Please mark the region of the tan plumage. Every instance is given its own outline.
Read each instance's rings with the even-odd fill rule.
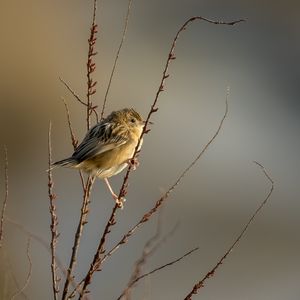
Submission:
[[[123,170],[128,164],[133,155],[136,146],[143,129],[144,122],[139,114],[133,109],[126,108],[121,110],[112,112],[109,116],[90,129],[81,143],[76,149],[71,157],[54,163],[53,166],[65,166],[80,169],[90,174],[105,180],[109,187],[116,201],[117,197],[113,192],[106,178],[108,178],[117,174]],[[142,139],[140,145],[142,145]]]

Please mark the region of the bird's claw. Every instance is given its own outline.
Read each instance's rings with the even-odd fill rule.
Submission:
[[[133,170],[136,170],[139,165],[139,162],[137,158],[135,157],[136,158],[132,158],[128,160],[128,165],[131,166]]]
[[[122,199],[116,198],[118,199],[115,199],[117,206],[121,209],[125,208],[124,207],[124,202],[126,202],[126,199],[123,197],[120,198]]]

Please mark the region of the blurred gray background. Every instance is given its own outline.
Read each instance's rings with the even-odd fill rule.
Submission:
[[[195,299],[299,299],[299,252],[300,248],[299,227],[299,131],[300,125],[299,106],[299,2],[290,0],[283,1],[191,0],[140,1],[134,0],[127,37],[108,101],[107,112],[124,107],[134,107],[145,116],[154,98],[172,38],[181,24],[190,16],[199,15],[215,19],[229,20],[247,18],[247,22],[232,27],[196,22],[181,36],[176,51],[177,58],[170,68],[171,76],[159,101],[159,110],[153,119],[152,131],[145,139],[138,170],[132,174],[125,210],[118,212],[117,220],[107,244],[108,249],[123,235],[174,181],[184,168],[202,148],[215,131],[224,111],[226,90],[230,85],[229,114],[218,138],[166,203],[163,215],[163,234],[171,230],[179,220],[180,226],[174,235],[158,250],[145,267],[146,271],[176,258],[199,244],[200,250],[179,263],[148,278],[138,286],[133,295],[133,299],[183,299],[196,281],[203,277],[224,253],[269,190],[269,184],[258,167],[251,162],[256,159],[267,168],[275,181],[275,190],[271,200],[259,215],[239,245]],[[0,47],[0,126],[1,148],[6,144],[9,150],[9,201],[6,215],[50,242],[49,201],[47,195],[47,135],[49,120],[53,123],[53,156],[55,160],[64,158],[72,153],[65,112],[60,97],[64,96],[69,104],[76,136],[81,140],[86,130],[84,109],[72,97],[57,79],[61,75],[83,99],[86,92],[86,71],[87,41],[91,19],[92,1],[50,1],[40,0],[18,1],[0,0]],[[115,299],[126,285],[134,263],[141,253],[144,244],[155,231],[156,217],[143,226],[131,240],[106,262],[101,273],[96,274],[91,288],[93,299]],[[94,102],[101,106],[117,46],[120,40],[128,1],[100,1],[97,19],[100,29],[98,36],[95,79],[98,83]],[[81,204],[81,192],[77,171],[57,168],[54,173],[60,236],[57,248],[59,257],[67,264]],[[104,183],[98,180],[93,192],[89,222],[84,231],[76,273],[79,279],[87,269],[113,204]],[[1,256],[2,290],[6,284],[10,296],[16,289],[11,272],[21,286],[24,282],[28,269],[26,254],[26,236],[14,225],[6,222],[4,245]],[[29,299],[51,299],[50,255],[38,242],[32,240],[31,251],[33,270],[31,281],[25,292]],[[1,149],[1,196],[2,202],[4,194],[4,154]],[[119,175],[110,181],[117,191],[123,177]]]

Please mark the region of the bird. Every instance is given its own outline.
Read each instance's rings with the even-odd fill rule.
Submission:
[[[78,169],[104,180],[113,198],[119,207],[123,208],[123,202],[125,199],[120,199],[114,192],[108,180],[111,177],[120,173],[127,165],[132,165],[134,170],[138,164],[137,159],[131,160],[140,139],[138,152],[141,148],[143,141],[141,137],[145,123],[139,113],[132,108],[125,108],[120,110],[112,112],[105,118],[91,128],[86,134],[82,141],[71,156],[53,163],[51,167],[68,167]]]

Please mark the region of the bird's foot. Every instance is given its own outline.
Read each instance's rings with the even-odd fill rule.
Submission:
[[[127,163],[128,163],[128,165],[132,167],[133,170],[136,170],[139,165],[139,162],[137,158],[136,157],[134,158],[129,159]]]
[[[124,207],[124,202],[126,202],[126,199],[123,197],[119,198],[116,194],[113,194],[113,197],[116,203],[120,209],[123,209]]]

